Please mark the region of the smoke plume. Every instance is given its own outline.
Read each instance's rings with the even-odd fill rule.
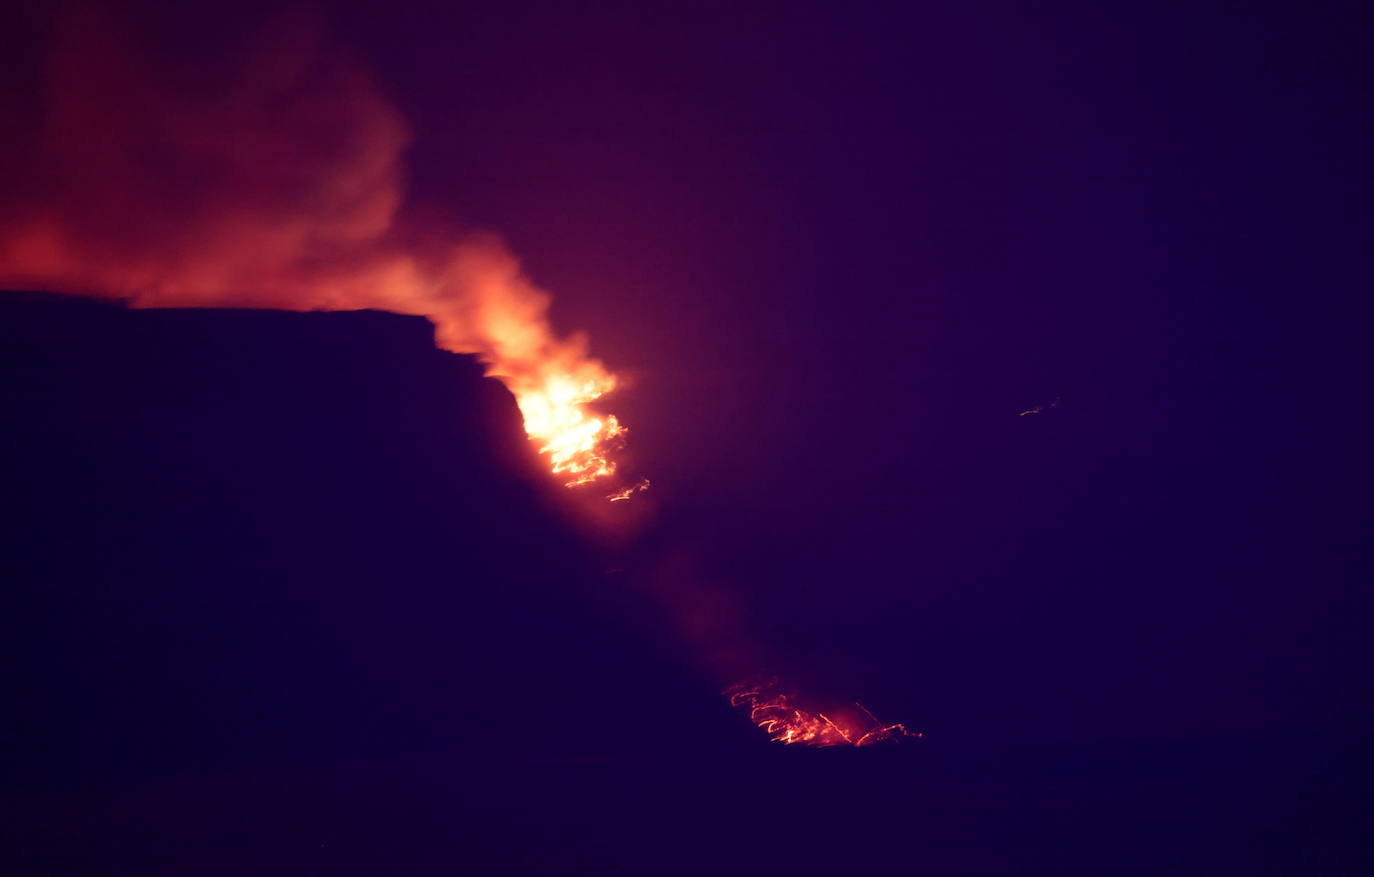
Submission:
[[[546,317],[550,298],[523,275],[518,262],[494,235],[462,234],[407,202],[403,158],[413,132],[373,80],[304,18],[290,16],[246,39],[204,54],[135,29],[108,5],[67,10],[43,47],[34,104],[13,115],[31,121],[0,132],[0,286],[121,299],[136,307],[253,307],[303,311],[374,309],[427,317],[436,325],[436,344],[448,351],[477,355],[516,396],[528,432],[570,486],[614,476],[608,452],[624,430],[613,416],[596,414],[588,405],[615,386],[614,376],[587,354],[585,338],[557,336]],[[738,602],[674,562],[663,569],[657,590],[712,673],[738,678],[765,661],[747,634]],[[895,738],[899,726],[804,711],[767,681],[730,687],[730,698],[776,741],[831,745]],[[626,500],[649,484],[622,481],[608,498]]]
[[[209,53],[181,70],[167,60],[179,47],[155,46],[106,7],[81,7],[63,15],[44,54],[40,103],[31,129],[7,142],[0,199],[0,287],[36,289],[122,299],[137,307],[257,307],[296,310],[376,309],[428,317],[436,326],[437,345],[449,351],[475,354],[514,392],[530,432],[571,485],[611,473],[604,449],[624,428],[585,406],[614,386],[613,376],[587,355],[585,339],[555,335],[546,315],[550,298],[524,278],[517,261],[494,236],[453,233],[406,204],[403,155],[413,133],[373,80],[304,18],[288,16],[228,52]]]

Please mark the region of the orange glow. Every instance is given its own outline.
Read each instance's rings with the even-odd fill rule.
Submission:
[[[222,90],[192,98],[134,53],[118,24],[93,11],[65,18],[46,82],[44,120],[14,177],[39,181],[15,193],[0,191],[0,288],[34,289],[119,299],[139,308],[229,307],[317,311],[377,310],[429,318],[438,347],[454,353],[474,355],[515,395],[527,434],[563,483],[620,488],[611,456],[626,431],[617,419],[592,407],[617,381],[590,355],[585,337],[557,333],[549,318],[550,295],[527,278],[513,254],[495,236],[454,229],[430,208],[406,202],[404,159],[412,130],[369,77],[322,38],[297,33],[289,23],[265,32],[257,45],[222,71]],[[176,195],[169,194],[164,163],[141,160],[148,143],[158,143],[179,169]]]
[[[521,386],[521,382],[511,382],[523,420],[526,434],[540,445],[540,452],[548,455],[553,473],[564,476],[566,486],[573,487],[613,475],[616,467],[607,455],[613,441],[627,432],[614,415],[597,416],[587,407],[615,386],[613,377],[605,375],[580,381],[563,374],[556,374],[529,388]]]
[[[776,690],[776,681],[759,684],[739,684],[726,690],[732,706],[747,710],[750,720],[767,734],[770,740],[785,744],[798,744],[821,747],[836,746],[865,746],[885,742],[896,742],[923,735],[910,732],[902,724],[884,724],[860,704],[854,704],[864,718],[848,715],[831,717],[824,713],[808,711],[797,706],[792,697]]]
[[[606,497],[612,502],[623,501],[630,499],[634,494],[649,489],[650,483],[648,478],[643,478],[634,484],[623,489],[614,492]]]

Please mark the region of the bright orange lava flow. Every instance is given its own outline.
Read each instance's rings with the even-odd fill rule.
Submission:
[[[609,494],[607,497],[611,502],[625,501],[631,498],[634,494],[648,489],[650,485],[650,480],[646,478],[642,478],[634,484]]]
[[[787,744],[799,744],[819,747],[838,746],[859,747],[923,736],[918,732],[912,733],[901,724],[883,724],[859,703],[854,705],[869,721],[856,721],[851,717],[837,717],[833,719],[824,713],[807,711],[794,704],[792,698],[775,690],[771,684],[751,685],[741,684],[726,690],[732,706],[747,710],[750,720],[767,734],[771,741]]]
[[[614,415],[596,415],[588,406],[614,388],[614,379],[606,374],[580,380],[564,375],[552,375],[528,386],[513,387],[527,435],[539,445],[540,453],[548,455],[553,474],[565,476],[565,485],[572,487],[612,476],[617,469],[609,454],[617,440],[627,432]]]

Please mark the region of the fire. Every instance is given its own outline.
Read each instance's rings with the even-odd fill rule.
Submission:
[[[0,288],[36,289],[113,298],[144,308],[242,307],[310,311],[376,310],[425,317],[435,325],[435,342],[443,351],[476,356],[515,396],[527,434],[547,459],[554,474],[571,487],[596,482],[620,487],[611,456],[627,430],[618,420],[593,405],[616,386],[615,376],[589,355],[586,337],[557,333],[549,317],[550,294],[534,284],[499,237],[457,227],[432,207],[407,201],[404,156],[413,136],[410,126],[369,76],[322,38],[302,37],[289,22],[266,32],[213,77],[220,90],[191,96],[133,49],[140,43],[99,11],[64,17],[45,84],[43,121],[13,158],[7,153],[0,169],[34,186],[0,187]],[[145,161],[152,142],[167,160]],[[168,188],[167,163],[176,165],[176,185]]]
[[[540,444],[539,452],[548,455],[553,473],[566,477],[565,486],[572,487],[614,475],[617,467],[608,455],[616,440],[628,431],[614,415],[596,416],[588,406],[614,388],[614,377],[603,375],[581,381],[561,374],[549,377],[533,387],[513,386],[527,436]]]
[[[567,487],[603,483],[610,502],[626,501],[649,487],[647,478],[625,487],[614,458],[627,431],[616,417],[598,410],[597,403],[617,386],[615,376],[589,355],[585,336],[560,336],[549,320],[550,295],[535,285],[499,238],[454,229],[429,208],[407,201],[403,159],[412,139],[411,127],[370,77],[324,40],[292,31],[265,34],[260,47],[224,55],[235,65],[205,78],[221,85],[213,94],[190,89],[133,51],[138,44],[101,13],[76,15],[59,28],[42,90],[42,124],[24,127],[0,168],[23,186],[0,186],[0,288],[37,289],[110,298],[143,308],[271,308],[295,311],[377,310],[428,318],[441,350],[477,357],[514,395],[527,435]],[[901,724],[884,724],[858,704],[824,713],[803,710],[773,682],[729,688],[729,699],[775,742],[821,746],[863,746],[915,737]],[[695,635],[726,639],[732,627],[729,598],[697,588],[683,613]]]
[[[912,733],[902,724],[884,724],[859,703],[853,705],[866,717],[861,721],[851,715],[831,717],[821,712],[810,712],[796,705],[792,697],[776,690],[776,681],[758,684],[739,684],[726,691],[732,706],[747,710],[750,720],[767,734],[771,741],[787,744],[800,744],[819,747],[838,746],[858,747],[922,736],[920,732]]]

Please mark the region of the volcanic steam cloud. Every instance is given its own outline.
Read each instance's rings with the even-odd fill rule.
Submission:
[[[303,311],[374,309],[426,317],[436,325],[436,343],[447,351],[475,355],[514,393],[528,434],[563,484],[595,485],[612,501],[627,500],[649,483],[619,478],[613,456],[626,430],[613,415],[598,413],[594,403],[617,386],[615,376],[588,354],[585,337],[556,335],[548,319],[549,296],[524,277],[517,261],[495,236],[455,232],[447,221],[406,202],[402,158],[412,131],[371,79],[304,19],[286,18],[252,42],[180,65],[104,6],[86,6],[64,13],[41,49],[43,68],[34,86],[0,93],[9,124],[0,136],[0,286],[122,299],[137,307],[236,307]],[[771,684],[733,686],[726,695],[776,742],[865,746],[906,735],[900,725],[883,725],[861,708],[812,713]],[[737,679],[753,668],[733,666],[716,670]],[[719,646],[692,636],[703,651]]]
[[[138,307],[254,307],[304,311],[374,309],[428,317],[436,326],[436,343],[445,350],[475,355],[515,394],[528,433],[566,484],[613,483],[612,450],[625,429],[614,416],[595,413],[591,403],[615,388],[616,378],[588,354],[584,337],[558,337],[546,317],[550,297],[523,277],[517,260],[492,236],[455,234],[405,208],[402,155],[412,136],[408,126],[370,78],[304,21],[286,20],[227,64],[197,64],[195,76],[175,75],[111,15],[93,6],[63,16],[46,57],[40,98],[18,114],[32,125],[13,126],[5,151],[13,153],[0,172],[0,287],[39,289],[123,299]]]

